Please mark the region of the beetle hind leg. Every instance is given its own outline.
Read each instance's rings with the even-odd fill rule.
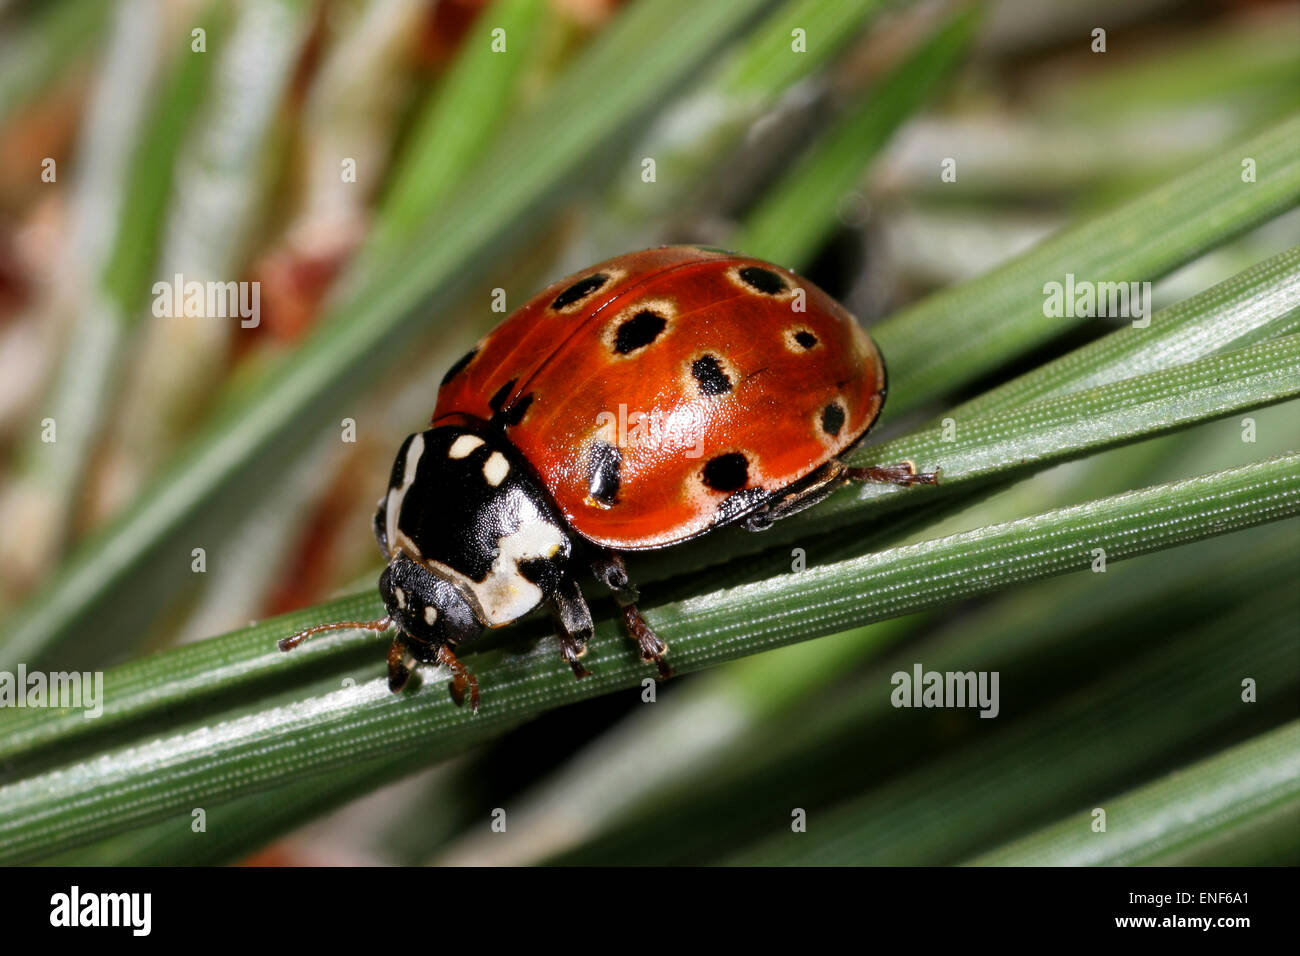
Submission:
[[[674,674],[664,658],[669,647],[657,635],[638,610],[639,592],[630,580],[622,556],[615,552],[609,552],[595,562],[593,568],[597,578],[611,590],[620,609],[626,631],[637,643],[641,658],[644,662],[656,665],[661,679],[667,679]]]
[[[847,483],[846,467],[837,460],[832,460],[803,479],[795,486],[769,501],[743,519],[743,527],[752,532],[764,531],[771,527],[774,522],[814,506]]]
[[[881,466],[851,467],[836,459],[832,459],[786,492],[771,500],[743,519],[743,526],[750,531],[764,531],[776,521],[812,507],[849,483],[881,482],[909,486],[916,484],[938,485],[941,471],[919,472],[910,460],[895,465]]]
[[[917,472],[915,464],[908,459],[897,464],[886,466],[846,467],[845,470],[848,481],[889,483],[910,486],[916,484],[938,485],[942,470],[938,469],[931,472]]]

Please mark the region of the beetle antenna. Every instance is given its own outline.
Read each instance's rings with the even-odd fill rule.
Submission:
[[[314,626],[301,631],[291,636],[280,640],[277,645],[281,651],[290,651],[307,638],[317,633],[330,630],[353,629],[362,629],[383,632],[392,626],[391,616],[386,616],[378,620],[366,622],[358,622],[352,621],[328,623]]]

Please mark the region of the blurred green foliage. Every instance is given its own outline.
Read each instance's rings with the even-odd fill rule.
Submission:
[[[235,862],[272,844],[291,862],[510,863],[1095,864],[1296,862],[1300,599],[1296,598],[1300,360],[1300,124],[1294,2],[1196,10],[1184,20],[1140,13],[1094,53],[1080,2],[1061,3],[1059,33],[1009,30],[1021,2],[909,4],[862,0],[408,3],[269,0],[155,6],[63,0],[0,10],[0,133],[13,157],[58,155],[58,183],[6,191],[0,239],[27,236],[54,194],[58,252],[19,260],[18,305],[0,299],[6,350],[41,329],[43,372],[0,396],[0,505],[9,527],[0,557],[0,668],[106,668],[104,713],[0,707],[0,861],[166,864]],[[311,623],[376,616],[374,581],[367,513],[398,440],[429,411],[442,369],[493,322],[489,291],[518,304],[547,280],[609,255],[668,240],[727,245],[801,269],[872,325],[892,374],[880,439],[855,452],[855,464],[911,458],[945,470],[939,489],[853,488],[759,536],[728,530],[668,553],[637,555],[631,565],[680,678],[655,688],[602,603],[586,681],[574,682],[538,618],[494,634],[465,656],[484,686],[478,715],[455,708],[435,670],[400,698],[384,688],[383,637],[346,631],[281,655],[275,640]],[[262,282],[266,328],[194,328],[149,312],[151,284],[173,271]],[[999,713],[894,706],[895,677],[916,667],[1000,674]],[[1048,313],[1043,288],[1066,277],[1156,284],[1149,324]],[[50,448],[34,426],[54,409],[62,437]],[[364,439],[339,449],[339,419],[353,419]],[[488,831],[496,807],[508,811],[507,835]]]

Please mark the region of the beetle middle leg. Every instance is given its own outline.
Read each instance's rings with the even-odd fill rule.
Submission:
[[[453,677],[449,684],[450,695],[457,706],[464,706],[467,689],[471,710],[476,712],[480,702],[480,693],[477,678],[459,661],[451,647],[446,644],[438,645],[436,650],[423,642],[415,642],[414,647],[406,635],[399,633],[390,646],[387,660],[388,668],[388,687],[394,693],[401,693],[420,662],[434,662],[448,667]]]
[[[673,671],[663,658],[669,648],[657,635],[638,610],[639,592],[630,580],[622,556],[616,552],[607,552],[593,563],[593,570],[597,578],[611,590],[620,609],[625,627],[630,637],[636,641],[642,661],[656,664],[661,680],[673,676]]]

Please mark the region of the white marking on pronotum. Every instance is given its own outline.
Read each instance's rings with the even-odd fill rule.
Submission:
[[[416,434],[412,439],[407,451],[402,481],[400,485],[389,489],[386,506],[386,538],[389,544],[390,555],[396,550],[398,518],[405,494],[414,482],[419,462],[424,450],[423,434]]]
[[[544,596],[540,588],[520,573],[519,564],[529,560],[554,558],[564,548],[565,540],[561,530],[540,515],[534,513],[523,515],[518,531],[499,540],[497,557],[482,582],[468,581],[469,586],[477,599],[489,626],[499,626],[522,617],[540,603]]]
[[[394,592],[398,607],[402,609],[406,609],[407,605],[405,591],[400,587],[395,587]]]
[[[463,434],[456,438],[449,450],[448,454],[451,459],[463,459],[484,443],[483,439],[469,434]]]
[[[434,606],[430,605],[425,607],[424,612],[424,617],[426,624],[432,626],[435,622],[437,618],[437,610]]]
[[[483,466],[483,474],[488,483],[494,487],[498,486],[505,478],[509,471],[509,464],[503,453],[494,450]]]

